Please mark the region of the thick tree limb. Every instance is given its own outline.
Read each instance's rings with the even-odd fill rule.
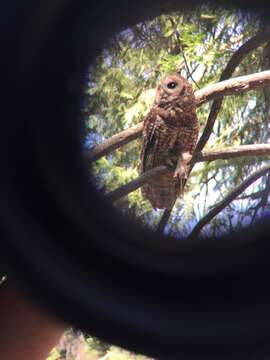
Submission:
[[[265,71],[249,75],[237,77],[214,84],[207,86],[203,89],[196,91],[196,95],[197,105],[199,106],[208,101],[221,97],[240,93],[265,87],[270,86],[270,69]]]
[[[150,170],[139,176],[139,177],[132,181],[113,191],[106,195],[105,196],[108,200],[115,201],[128,194],[134,191],[143,185],[154,180],[154,179],[159,177],[164,174],[173,170],[169,170],[166,166],[160,166]]]
[[[239,157],[244,156],[249,156],[270,155],[270,144],[261,144],[257,145],[245,145],[234,147],[229,147],[216,150],[210,150],[201,152],[194,155],[195,162],[209,161],[213,161],[219,159],[227,159]],[[166,173],[173,170],[167,168],[166,166],[159,166],[141,175],[134,180],[111,192],[104,196],[111,201],[115,201],[128,194],[134,191],[146,183],[148,183]],[[158,227],[160,232],[165,226],[169,216],[170,216],[171,210],[165,210],[164,216],[161,220],[162,224]]]
[[[88,161],[92,162],[124,145],[133,140],[137,138],[141,135],[143,127],[143,122],[140,122],[140,123],[134,126],[120,132],[119,133],[112,136],[101,144],[96,145],[94,148],[89,151],[85,151],[85,156]]]
[[[237,66],[240,64],[244,57],[257,48],[261,46],[268,41],[269,41],[270,33],[265,31],[258,34],[250,39],[242,45],[239,49],[235,51],[224,70],[220,78],[220,82],[221,81],[228,79],[232,76]],[[212,132],[214,124],[221,106],[222,106],[223,98],[217,98],[213,103],[206,123],[204,131],[197,145],[196,151],[201,151],[204,147],[208,140]]]
[[[194,161],[196,162],[207,161],[211,161],[221,159],[230,159],[245,156],[253,156],[270,155],[270,144],[255,144],[253,145],[243,145],[223,148],[214,150],[210,150],[199,152],[194,155]]]
[[[188,237],[189,240],[197,238],[200,232],[205,225],[206,225],[218,214],[227,206],[234,200],[247,188],[258,179],[264,175],[270,172],[270,165],[268,165],[255,172],[245,180],[238,186],[233,190],[221,201],[202,218],[197,224],[192,231]]]
[[[250,75],[238,77],[218,83],[209,85],[202,89],[195,92],[196,101],[199,106],[205,102],[215,99],[221,96],[236,94],[264,87],[270,86],[270,70]],[[105,155],[139,137],[142,132],[143,124],[142,122],[126,130],[124,130],[119,133],[114,135],[104,142],[98,145],[89,151],[85,152],[86,159],[91,162],[96,160]]]

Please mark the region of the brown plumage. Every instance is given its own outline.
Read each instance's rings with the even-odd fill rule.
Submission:
[[[196,146],[199,130],[199,124],[196,112],[196,103],[192,87],[187,80],[178,73],[175,73],[168,76],[161,81],[157,88],[155,99],[152,107],[144,121],[142,141],[140,173],[143,173],[159,165],[169,165],[175,169],[150,183],[143,186],[142,191],[143,196],[151,202],[153,208],[165,208],[170,209],[174,204],[177,197],[182,194],[184,180],[187,178],[188,169],[188,165]]]

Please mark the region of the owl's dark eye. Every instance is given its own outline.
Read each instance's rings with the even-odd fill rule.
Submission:
[[[167,85],[168,88],[170,89],[174,89],[177,85],[177,83],[175,82],[169,82]]]

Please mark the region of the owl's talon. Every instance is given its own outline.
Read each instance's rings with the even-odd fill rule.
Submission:
[[[179,180],[180,181],[182,179],[187,179],[187,170],[184,166],[180,166],[178,167],[177,167],[175,171],[173,176],[174,178]]]

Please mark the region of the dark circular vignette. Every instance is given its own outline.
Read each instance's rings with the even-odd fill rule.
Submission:
[[[156,1],[130,3],[122,1],[104,1],[93,3],[87,1],[29,2],[0,5],[4,20],[1,24],[1,35],[6,50],[1,58],[2,82],[2,127],[0,144],[2,165],[1,208],[2,256],[9,273],[38,301],[66,320],[96,336],[132,350],[160,358],[184,359],[259,359],[269,355],[270,292],[267,285],[269,276],[269,231],[267,218],[253,229],[234,235],[223,243],[212,240],[190,245],[186,243],[176,250],[173,240],[169,245],[173,251],[159,252],[142,246],[144,240],[154,242],[153,235],[120,217],[109,204],[105,204],[91,186],[82,156],[81,143],[82,124],[79,118],[80,90],[74,85],[78,79],[83,83],[83,75],[87,65],[97,54],[108,36],[139,21],[178,8],[195,6],[202,2]],[[265,1],[257,1],[255,10],[265,16],[270,15]],[[235,1],[232,5],[253,9],[245,1]],[[234,237],[245,240],[237,247],[232,247]],[[137,239],[141,239],[141,244],[135,245]]]

